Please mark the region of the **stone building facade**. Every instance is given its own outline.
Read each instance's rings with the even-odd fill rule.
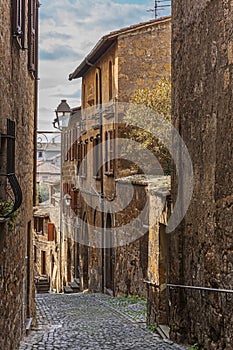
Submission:
[[[232,289],[233,285],[232,267],[233,187],[232,177],[233,159],[232,155],[233,141],[232,135],[233,125],[232,93],[233,61],[233,10],[231,1],[184,1],[173,2],[172,64],[173,68],[173,120],[188,148],[194,166],[194,190],[191,204],[184,220],[170,237],[170,252],[169,283],[177,286],[170,289],[171,318],[170,322],[172,338],[180,342],[199,343],[203,349],[232,349],[233,339]],[[173,186],[177,185],[174,179]],[[192,289],[193,285],[198,289]]]
[[[135,198],[129,206],[130,216],[127,212],[117,215],[114,211],[114,204],[121,205],[123,183],[115,181],[125,176],[130,175],[132,170],[117,157],[117,137],[122,136],[122,118],[124,111],[119,107],[119,103],[128,102],[135,90],[145,87],[153,88],[156,80],[160,78],[170,76],[170,55],[171,21],[170,16],[126,28],[111,33],[102,38],[90,53],[70,76],[70,80],[82,77],[82,105],[79,115],[73,116],[68,129],[65,133],[63,141],[64,147],[62,180],[63,184],[63,196],[68,193],[71,198],[70,207],[64,209],[65,223],[63,229],[66,240],[64,245],[67,256],[67,263],[64,284],[70,283],[73,279],[80,278],[80,286],[82,290],[102,291],[114,294],[134,294],[146,296],[147,288],[143,280],[147,277],[148,255],[148,233],[128,244],[116,244],[117,239],[114,230],[128,220],[134,218],[142,206],[141,196],[146,200],[147,194],[146,185],[135,184]]]
[[[34,300],[32,244],[33,210],[33,196],[35,200],[33,189],[33,183],[35,179],[35,166],[36,156],[34,147],[36,135],[37,105],[37,51],[38,1],[25,2],[23,7],[21,1],[12,1],[0,0],[0,7],[1,18],[0,25],[0,130],[0,199],[1,203],[0,210],[0,327],[1,331],[0,342],[0,348],[8,350],[17,348],[21,338],[25,333],[35,315]]]

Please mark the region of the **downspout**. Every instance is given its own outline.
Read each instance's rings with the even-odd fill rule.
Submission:
[[[34,152],[33,177],[33,206],[37,206],[37,191],[36,187],[37,181],[36,177],[37,167],[37,138],[38,118],[38,79],[39,81],[38,74],[38,32],[39,28],[38,21],[38,16],[39,4],[37,4],[36,9],[36,54],[35,52],[36,62],[35,66],[36,68],[35,74],[34,93],[34,133],[33,137],[34,141]]]

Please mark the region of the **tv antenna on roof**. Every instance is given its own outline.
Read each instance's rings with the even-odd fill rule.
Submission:
[[[161,4],[163,5],[159,5],[157,4],[165,2],[169,2],[172,0],[155,0],[154,8],[152,9],[148,9],[147,12],[154,12],[154,14],[155,20],[158,16],[158,9],[162,9],[162,11],[165,7],[169,7],[171,6],[170,4],[168,5],[164,4],[166,5]]]

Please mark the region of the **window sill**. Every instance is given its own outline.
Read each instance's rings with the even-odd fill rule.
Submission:
[[[107,176],[112,176],[113,178],[114,174],[113,172],[105,172],[104,174]]]

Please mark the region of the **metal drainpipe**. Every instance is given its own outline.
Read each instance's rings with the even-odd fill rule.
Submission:
[[[38,111],[37,113],[38,107],[38,79],[39,81],[38,72],[38,14],[40,5],[39,3],[36,9],[36,56],[35,54],[36,58],[35,66],[36,70],[35,72],[34,93],[34,133],[33,137],[34,141],[34,156],[33,183],[33,206],[37,206],[37,198],[36,181],[37,161],[37,138],[38,118]]]

